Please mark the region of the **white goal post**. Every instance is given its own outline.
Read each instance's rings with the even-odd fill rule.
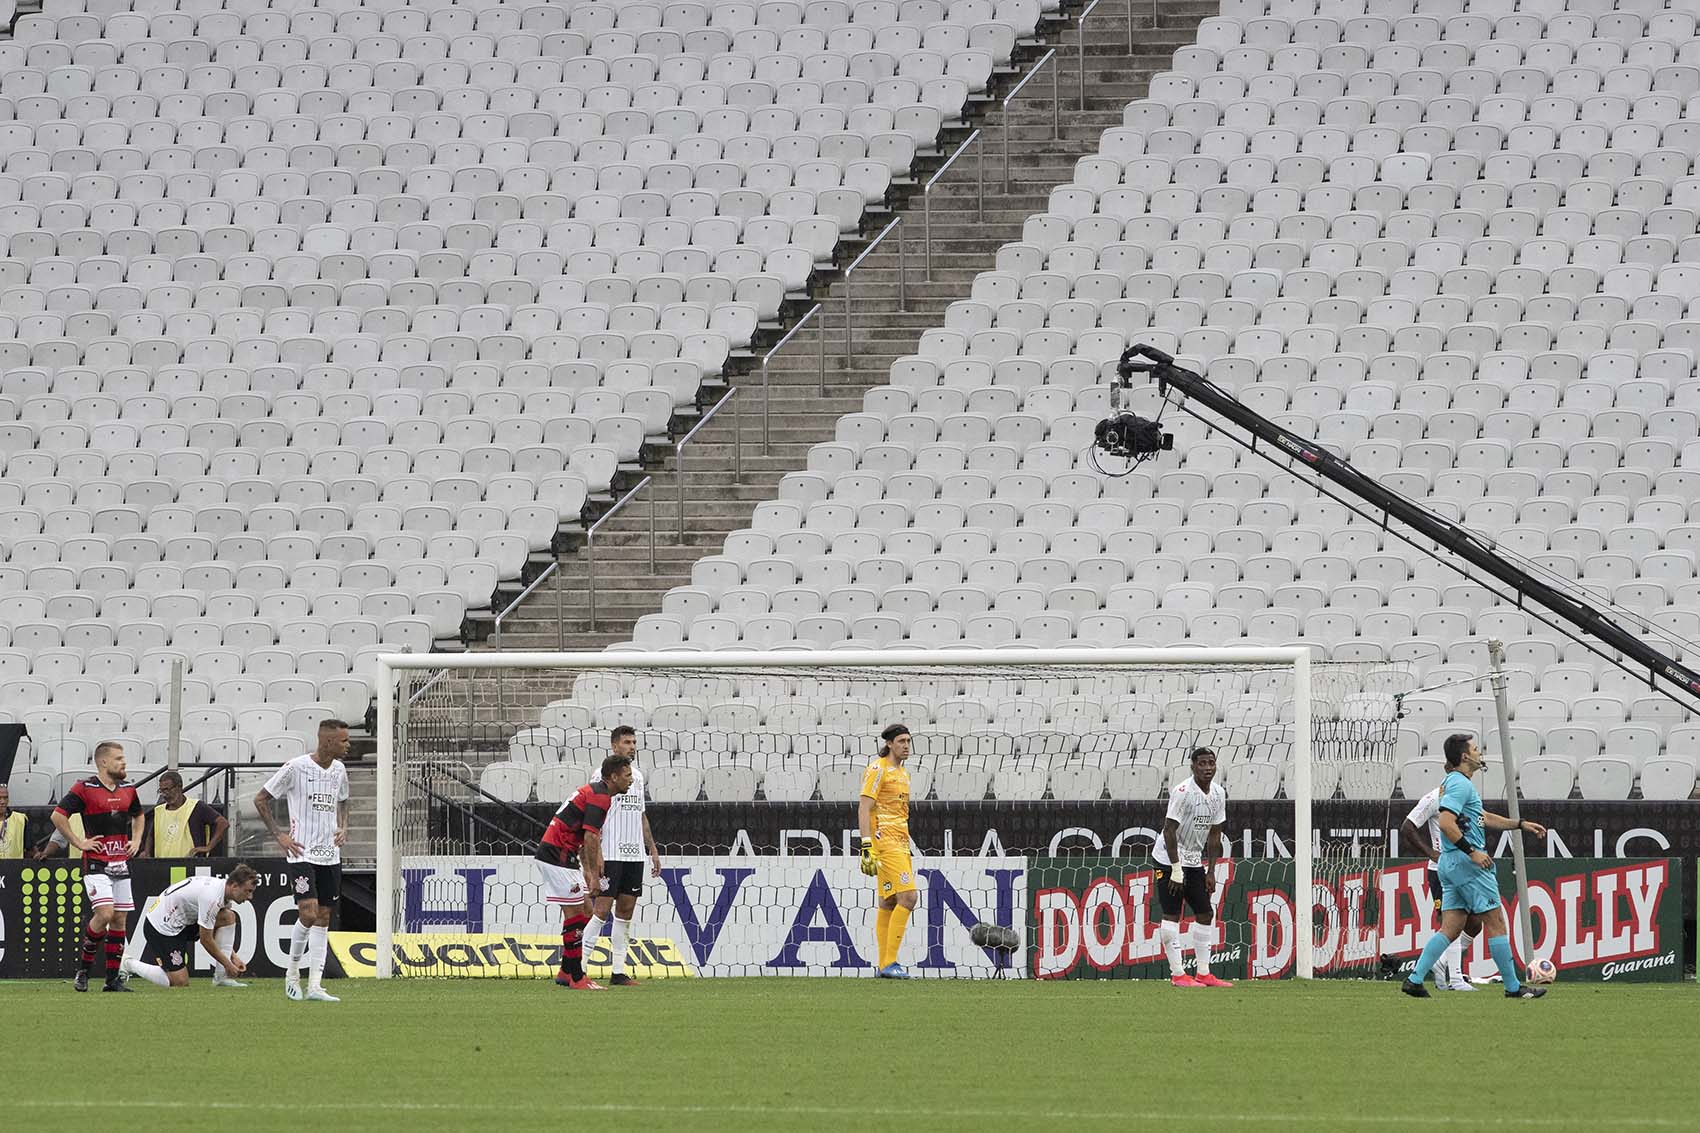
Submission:
[[[446,675],[473,678],[504,670],[536,680],[542,670],[568,674],[640,672],[703,676],[727,672],[776,671],[807,679],[811,674],[830,673],[837,679],[855,679],[854,673],[877,679],[879,670],[970,673],[996,679],[1000,673],[1051,671],[1080,679],[1111,671],[1288,670],[1290,677],[1281,719],[1290,723],[1291,759],[1284,787],[1293,812],[1294,894],[1311,894],[1317,881],[1312,823],[1313,671],[1337,663],[1315,661],[1309,646],[1270,647],[1119,649],[1005,649],[703,652],[535,652],[383,655],[373,676],[377,699],[376,976],[396,975],[394,960],[403,851],[398,823],[398,799],[408,768],[397,727],[406,723],[402,699]],[[1292,973],[1303,980],[1316,976],[1310,918],[1299,915],[1293,935]]]

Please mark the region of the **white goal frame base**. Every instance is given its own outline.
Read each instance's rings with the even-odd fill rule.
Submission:
[[[1304,908],[1315,888],[1312,816],[1312,651],[1304,646],[1203,648],[871,650],[842,651],[586,652],[388,653],[377,658],[373,679],[377,705],[376,977],[394,977],[395,891],[401,880],[395,823],[397,695],[401,673],[424,670],[671,669],[702,671],[721,669],[776,668],[809,669],[1037,666],[1088,668],[1101,665],[1169,667],[1290,666],[1293,671],[1293,775],[1288,787],[1294,809],[1295,894]],[[1314,935],[1308,930],[1295,932],[1294,975],[1301,980],[1314,978]]]

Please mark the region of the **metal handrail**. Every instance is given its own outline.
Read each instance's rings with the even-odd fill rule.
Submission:
[[[596,633],[596,558],[594,541],[597,530],[645,487],[651,483],[652,477],[646,476],[618,500],[587,529],[586,540],[588,587],[588,628],[590,633]],[[650,507],[649,542],[651,574],[655,573],[655,521],[653,494],[649,501]]]
[[[1010,173],[1009,144],[1009,119],[1011,103],[1028,83],[1048,64],[1052,61],[1057,52],[1054,48],[1048,50],[1002,100],[1002,124],[1003,180],[1007,187]],[[1060,102],[1058,92],[1057,70],[1053,66],[1051,73],[1053,120],[1053,138],[1060,138]]]
[[[1079,69],[1079,103],[1082,113],[1086,108],[1085,30],[1085,23],[1101,0],[1092,0],[1078,17],[1077,30]]]
[[[771,451],[770,393],[769,364],[771,360],[810,319],[822,311],[822,304],[817,303],[773,345],[761,360],[763,403],[762,409],[764,453]],[[826,330],[823,318],[819,327],[819,376],[821,395],[825,395],[826,390],[825,347]]]
[[[500,611],[495,614],[493,635],[495,651],[501,652],[503,621],[546,580],[559,573],[560,564],[558,560],[548,564],[542,572]],[[504,719],[506,706],[504,670],[497,669],[497,706]],[[557,582],[557,600],[558,648],[564,650],[564,628],[559,597],[559,585]]]
[[[925,259],[925,277],[928,282],[932,282],[931,265],[930,210],[930,191],[957,160],[980,136],[980,129],[975,129],[957,148],[926,183],[923,189],[923,224]],[[982,151],[977,151],[977,177],[978,217],[983,220],[984,191],[983,176],[984,155]]]
[[[704,414],[685,436],[675,443],[675,466],[679,521],[679,540],[682,546],[685,539],[685,449],[699,431],[711,421],[723,407],[732,402],[738,391],[738,387],[730,387],[722,398]],[[734,428],[735,470],[735,480],[742,481],[741,455],[741,413],[735,413]]]
[[[845,358],[847,364],[854,354],[853,335],[851,279],[853,273],[890,233],[902,224],[902,216],[896,216],[856,258],[844,272],[844,304],[846,333]],[[903,240],[900,235],[898,243],[899,269],[899,308],[907,311],[906,276],[906,257]]]

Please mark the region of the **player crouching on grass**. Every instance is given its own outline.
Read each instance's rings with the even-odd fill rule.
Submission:
[[[1485,851],[1485,829],[1526,831],[1544,839],[1546,828],[1529,820],[1520,822],[1484,811],[1482,800],[1470,778],[1487,763],[1473,738],[1463,733],[1447,737],[1444,752],[1448,773],[1442,785],[1438,818],[1443,843],[1439,867],[1444,892],[1441,926],[1427,942],[1412,974],[1400,984],[1402,993],[1423,999],[1431,996],[1422,982],[1472,916],[1479,914],[1490,952],[1502,977],[1507,999],[1533,999],[1543,997],[1546,990],[1522,984],[1516,970],[1492,858]]]
[[[535,856],[546,903],[562,908],[561,968],[554,978],[558,985],[578,990],[603,990],[602,986],[587,978],[582,964],[584,931],[592,916],[591,895],[601,893],[603,868],[601,831],[615,797],[628,789],[633,781],[632,757],[624,754],[612,754],[603,760],[599,779],[580,787],[553,815]]]
[[[1214,781],[1217,759],[1212,749],[1201,747],[1190,753],[1191,777],[1173,788],[1161,838],[1153,848],[1156,886],[1162,911],[1159,937],[1171,969],[1171,985],[1178,987],[1232,987],[1232,983],[1214,976],[1209,970],[1209,954],[1214,935],[1211,898],[1216,888],[1214,861],[1222,853],[1222,830],[1225,819],[1225,792]],[[1195,975],[1187,976],[1183,964],[1179,930],[1184,897],[1196,920],[1190,938],[1195,957]]]
[[[910,979],[908,971],[897,961],[905,930],[918,898],[911,855],[908,822],[910,779],[905,765],[911,750],[911,735],[906,725],[892,724],[882,731],[880,757],[868,766],[860,791],[858,814],[862,874],[875,877],[878,906],[876,917],[877,977],[893,979]]]
[[[124,969],[160,987],[179,988],[189,985],[188,961],[197,940],[215,962],[214,986],[244,987],[236,978],[244,973],[246,965],[234,952],[235,912],[228,906],[249,902],[258,884],[258,873],[248,864],[237,864],[227,878],[201,874],[177,882],[162,893],[143,920],[144,954],[152,956],[158,964],[126,957]]]

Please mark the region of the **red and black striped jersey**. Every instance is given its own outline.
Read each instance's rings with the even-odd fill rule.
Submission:
[[[122,862],[128,859],[132,817],[144,813],[136,788],[125,782],[111,789],[95,776],[75,783],[57,806],[56,812],[67,815],[81,814],[84,837],[91,843],[83,858],[86,863]]]
[[[578,851],[583,844],[585,829],[600,831],[612,804],[611,795],[605,783],[594,781],[580,787],[558,810],[552,818],[544,835],[536,856],[540,860],[559,866],[576,867]]]

